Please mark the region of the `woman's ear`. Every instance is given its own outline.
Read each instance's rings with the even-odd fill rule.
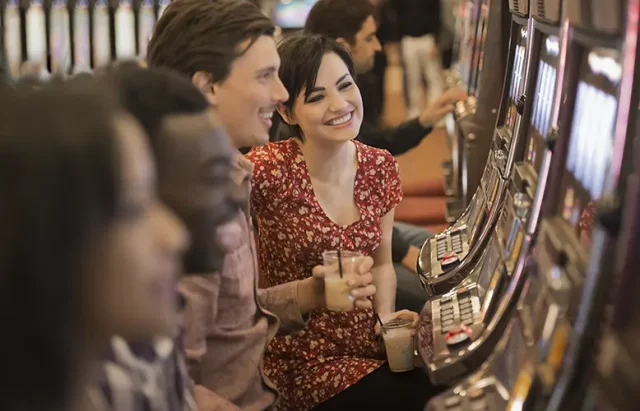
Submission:
[[[280,115],[287,124],[291,126],[296,125],[297,123],[291,114],[291,112],[286,108],[284,104],[280,103],[277,107],[277,110]]]
[[[213,82],[210,74],[202,71],[197,71],[192,77],[192,82],[203,94],[209,103],[213,106],[217,106],[217,99],[214,90]]]

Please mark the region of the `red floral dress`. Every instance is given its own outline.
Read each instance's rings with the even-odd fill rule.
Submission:
[[[372,255],[380,245],[382,232],[379,221],[401,201],[402,193],[397,166],[394,158],[387,152],[356,142],[358,165],[354,186],[354,198],[360,213],[360,220],[346,226],[337,225],[326,216],[316,199],[303,155],[295,140],[291,139],[252,150],[247,156],[255,165],[251,202],[257,217],[259,232],[259,258],[261,273],[268,287],[309,277],[314,266],[322,263],[322,251],[340,248],[344,250],[358,251],[365,255]],[[372,310],[357,310],[350,312],[334,312],[322,309],[311,312],[307,328],[295,334],[276,337],[268,347],[265,357],[265,373],[276,385],[281,395],[278,409],[299,411],[311,409],[352,385],[383,364],[386,359],[381,345],[374,333],[375,321]]]

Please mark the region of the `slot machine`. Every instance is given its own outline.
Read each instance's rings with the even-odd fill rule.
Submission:
[[[49,5],[49,49],[51,73],[54,74],[66,75],[70,73],[71,65],[71,32],[69,14],[69,8],[64,0],[52,0]]]
[[[114,27],[115,31],[114,35],[115,43],[115,59],[120,60],[133,59],[136,55],[136,38],[135,15],[133,8],[132,0],[119,0],[115,6],[114,17]]]
[[[504,28],[507,23],[503,18],[504,13],[508,14],[507,8],[498,1],[480,0],[476,4],[479,15],[475,32],[481,39],[477,42],[478,48],[469,43],[464,50],[470,47],[479,50],[463,52],[471,56],[469,62],[466,55],[460,62],[462,67],[468,63],[473,66],[474,54],[479,65],[477,69],[469,69],[467,86],[470,87],[472,77],[476,79],[476,95],[470,95],[468,102],[458,102],[458,106],[464,106],[462,111],[457,110],[456,118],[455,137],[451,146],[456,148],[452,154],[452,170],[445,173],[445,181],[449,178],[459,179],[451,183],[456,186],[461,182],[469,181],[467,177],[472,174],[480,181],[481,171],[468,168],[472,157],[477,161],[484,160],[487,151],[484,126],[474,120],[477,115],[485,119],[492,117],[493,129],[500,93],[493,92],[500,89],[496,83],[503,80],[507,51],[504,47],[509,42],[504,39],[509,33]],[[482,210],[487,203],[479,204],[475,193],[468,207],[449,229],[426,241],[421,250],[417,268],[422,279],[427,279],[445,276],[452,270],[463,266],[466,271],[474,261],[468,258],[472,249],[476,247],[483,248],[486,244],[486,237],[476,237],[475,233],[483,227],[484,217]],[[481,70],[485,60],[493,65],[497,65],[500,70]],[[479,101],[483,104],[472,110],[466,110],[469,101]],[[451,207],[457,208],[455,199],[447,204],[449,218]],[[448,291],[455,283],[436,292]],[[433,290],[427,289],[427,293],[434,294]],[[458,187],[467,187],[466,182]],[[475,260],[480,256],[475,253]]]
[[[44,6],[42,0],[32,0],[27,3],[27,8],[25,12],[26,46],[26,59],[29,63],[29,68],[24,64],[22,68],[30,72],[28,73],[20,73],[42,78],[47,76],[48,58],[46,24],[46,18]]]
[[[429,295],[437,295],[448,291],[462,280],[480,256],[486,244],[487,238],[493,227],[487,223],[497,218],[500,202],[498,186],[505,184],[500,177],[503,173],[508,176],[509,171],[504,169],[508,155],[511,134],[515,126],[515,113],[508,132],[498,132],[498,137],[494,138],[484,170],[480,178],[480,183],[466,210],[447,230],[426,241],[421,250],[418,262],[421,283]],[[510,68],[505,77],[508,84],[503,84],[503,94],[508,86],[513,96],[517,95],[521,86],[525,70],[525,54],[527,43],[528,6],[523,9],[510,8],[512,19],[509,32],[511,40],[509,48],[505,54]],[[500,114],[504,112],[502,102]]]
[[[20,71],[22,60],[23,38],[21,32],[21,26],[20,7],[19,0],[5,0],[3,10],[4,44],[4,50],[8,68],[12,77],[16,78],[20,75]]]
[[[152,35],[156,21],[156,17],[153,0],[140,0],[137,12],[138,19],[137,17],[138,24],[137,28],[138,50],[138,57],[144,59],[146,56],[148,43]]]
[[[455,196],[447,204],[446,213],[450,222],[454,221],[464,212],[477,188],[490,144],[500,99],[501,83],[504,77],[508,44],[508,27],[509,11],[505,2],[494,0],[477,0],[473,1],[471,35],[467,37],[461,48],[460,71],[461,85],[468,90],[469,97],[464,101],[457,102],[455,111],[453,115],[454,121],[450,121],[448,130],[451,147],[455,147],[451,154],[452,162],[445,165],[445,185],[449,192],[455,192]],[[482,70],[486,62],[491,65],[492,70]]]
[[[625,19],[634,23],[625,25],[627,33],[623,33],[621,24],[604,32],[577,25],[580,16],[589,15],[582,10],[576,15],[576,3],[571,0],[562,3],[565,14],[558,70],[561,74],[555,95],[552,122],[559,130],[547,136],[549,143],[544,150],[540,177],[548,172],[547,187],[543,193],[538,231],[530,251],[519,258],[525,268],[521,273],[523,284],[514,312],[490,360],[481,366],[479,372],[432,401],[431,409],[456,409],[523,410],[544,409],[561,410],[578,409],[565,401],[577,398],[569,381],[576,368],[571,365],[590,363],[593,357],[584,351],[582,356],[576,355],[578,337],[585,321],[578,317],[592,295],[582,290],[593,289],[592,277],[603,250],[610,248],[601,243],[591,245],[595,239],[587,225],[578,222],[588,203],[595,201],[602,203],[620,185],[624,154],[629,152],[628,119],[635,67],[638,12],[637,6]],[[534,116],[546,108],[544,103],[532,111],[531,130],[545,123]],[[609,8],[599,15],[610,13],[621,5],[602,2],[600,6]],[[532,164],[532,150],[528,149],[525,161]],[[611,259],[603,262],[610,269]],[[539,78],[545,78],[543,69]]]
[[[94,0],[91,6],[91,32],[92,67],[94,69],[108,65],[112,61],[111,42],[111,37],[109,9],[107,0]]]
[[[533,374],[532,391],[526,398],[534,406],[554,410],[574,409],[629,410],[637,408],[639,379],[637,371],[639,355],[637,342],[638,330],[637,294],[639,170],[638,141],[640,96],[637,91],[640,78],[638,22],[640,1],[616,1],[587,4],[572,1],[575,46],[574,59],[580,61],[582,70],[578,70],[577,106],[590,89],[592,110],[585,106],[578,115],[596,117],[600,122],[591,121],[590,127],[577,128],[576,139],[584,133],[593,136],[587,143],[570,143],[563,185],[575,193],[573,202],[568,202],[562,192],[558,197],[564,212],[557,211],[568,224],[557,228],[568,230],[581,240],[573,242],[573,248],[582,247],[590,254],[580,275],[562,295],[563,299],[553,298],[550,305],[559,306],[560,318],[555,322],[547,310],[543,319],[550,324],[547,338],[539,339],[537,353],[532,362],[539,371]],[[576,210],[588,200],[593,205],[593,231],[587,226],[583,215],[577,229],[574,225]],[[565,270],[572,269],[569,260]]]
[[[73,42],[73,73],[91,72],[91,28],[90,24],[91,14],[88,0],[77,0],[72,10]]]
[[[554,100],[557,96],[557,75],[560,58],[560,38],[559,17],[560,2],[556,1],[545,13],[532,10],[529,20],[515,14],[512,19],[512,39],[509,59],[512,70],[506,78],[498,124],[494,138],[494,149],[484,176],[485,180],[478,191],[485,198],[480,200],[498,204],[498,214],[492,226],[487,246],[476,264],[459,286],[437,298],[430,300],[423,310],[418,333],[419,351],[433,383],[447,383],[472,372],[483,364],[491,354],[507,326],[524,280],[524,261],[529,253],[538,225],[538,218],[546,186],[552,153],[536,157],[523,155],[523,147],[533,145],[540,152],[556,138],[551,126],[554,120]],[[534,96],[528,103],[521,99],[520,118],[513,119],[513,99],[520,92]],[[538,121],[526,121],[535,117]]]
[[[630,153],[631,139],[627,137],[631,90],[633,86],[636,60],[635,47],[626,47],[637,41],[638,33],[637,29],[638,7],[634,8],[629,8],[628,24],[609,27],[604,33],[595,26],[583,26],[577,17],[572,20],[569,69],[576,77],[575,103],[566,158],[552,207],[552,216],[543,220],[535,257],[540,278],[537,312],[532,318],[535,341],[527,372],[522,372],[517,379],[511,403],[525,403],[557,409],[571,396],[568,382],[579,350],[575,342],[580,334],[583,321],[577,321],[582,307],[589,303],[589,293],[582,293],[597,270],[598,261],[608,247],[602,242],[594,245],[592,228],[584,224],[585,212],[591,204],[604,204],[607,198],[615,194],[616,188],[623,180],[622,166],[625,153]],[[600,6],[596,12],[602,16],[622,10],[621,2],[591,3]],[[609,271],[611,258],[604,258],[605,269]],[[590,355],[583,355],[582,360],[590,361]]]
[[[640,248],[638,243],[640,228],[640,132],[639,123],[640,113],[636,112],[633,172],[627,179],[627,184],[620,186],[624,199],[611,202],[611,206],[600,207],[594,241],[598,243],[599,237],[606,238],[605,242],[615,239],[612,252],[603,252],[596,275],[588,276],[584,300],[591,302],[581,307],[585,325],[581,331],[576,333],[573,340],[580,349],[569,350],[567,356],[573,359],[564,367],[570,369],[566,390],[558,390],[570,395],[559,395],[551,398],[549,409],[573,409],[585,411],[631,411],[637,408],[640,398],[638,391],[640,384],[640,351],[637,344],[640,327],[640,305],[636,294],[640,286],[637,268],[640,264]],[[630,107],[638,106],[637,102]]]

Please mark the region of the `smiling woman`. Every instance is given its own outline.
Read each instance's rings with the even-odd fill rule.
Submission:
[[[278,49],[282,61],[297,61],[296,65],[282,65],[279,75],[290,96],[289,100],[279,106],[278,112],[282,121],[289,126],[292,136],[304,141],[306,132],[312,138],[348,141],[355,138],[361,126],[363,114],[362,98],[354,79],[355,75],[353,63],[347,50],[335,41],[319,36],[294,36],[282,43]],[[314,39],[315,47],[303,47],[309,45],[310,39]],[[345,130],[336,134],[336,129]]]
[[[377,336],[374,311],[386,322],[400,317],[417,324],[417,314],[409,311],[395,312],[396,279],[391,258],[391,239],[394,211],[402,196],[396,161],[388,152],[353,141],[359,132],[363,115],[362,100],[354,79],[354,67],[349,53],[338,42],[317,35],[301,34],[289,37],[280,44],[278,50],[282,61],[279,73],[290,98],[278,106],[279,117],[291,128],[292,138],[255,149],[246,156],[255,164],[253,187],[251,197],[259,228],[259,260],[264,283],[273,286],[310,277],[314,266],[322,262],[322,253],[327,250],[354,251],[373,258],[374,264],[371,270],[376,291],[372,309],[336,312],[323,308],[312,310],[307,328],[294,335],[274,338],[265,354],[265,372],[276,384],[282,396],[279,410],[308,410],[321,405],[333,410],[353,409],[354,400],[364,409],[369,405],[384,409],[393,405],[385,402],[398,397],[387,393],[402,393],[404,410],[422,409],[429,394],[426,378],[421,372],[396,377],[386,365],[383,346]],[[415,383],[421,388],[407,392]]]

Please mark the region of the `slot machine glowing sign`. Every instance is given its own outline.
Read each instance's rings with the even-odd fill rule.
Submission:
[[[152,34],[154,26],[156,22],[155,17],[154,5],[152,0],[143,0],[138,11],[138,56],[142,58],[146,57],[147,46]]]
[[[73,14],[73,24],[74,32],[73,36],[74,56],[73,73],[87,72],[91,70],[91,49],[90,43],[91,39],[90,26],[90,20],[89,9],[87,0],[81,0],[76,3]]]
[[[115,12],[114,18],[115,24],[115,50],[117,59],[127,59],[135,57],[136,53],[135,34],[135,16],[132,5],[131,0],[121,0]]]
[[[22,48],[21,27],[20,14],[18,0],[8,0],[5,7],[3,16],[4,36],[4,45],[9,71],[14,78],[20,75],[20,68],[22,61]]]
[[[69,26],[69,15],[67,6],[64,0],[55,0],[51,6],[49,19],[50,25],[50,45],[51,71],[54,73],[68,74],[71,66],[71,42]]]
[[[93,47],[93,66],[96,68],[109,64],[111,60],[111,48],[110,31],[109,12],[106,0],[97,0],[94,5],[93,10],[93,31],[92,35]]]
[[[47,66],[47,52],[46,29],[46,18],[42,0],[34,0],[30,2],[29,7],[26,12],[27,60],[34,64],[34,68],[38,67],[41,73],[46,72]]]

